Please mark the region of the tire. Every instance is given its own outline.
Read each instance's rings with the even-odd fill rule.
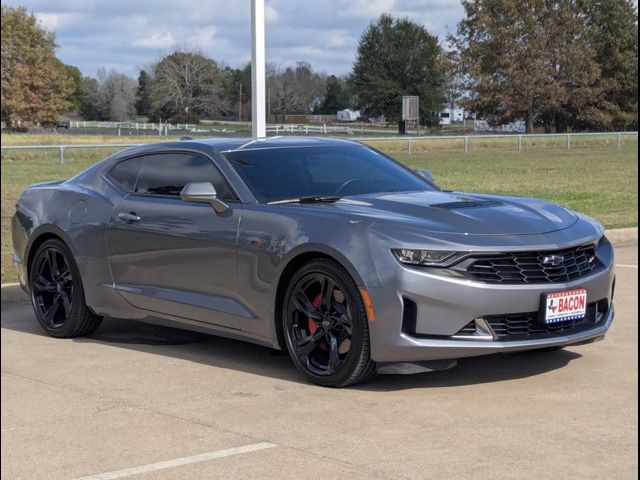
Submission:
[[[304,265],[293,275],[285,292],[281,319],[286,345],[294,364],[311,382],[328,387],[345,387],[367,382],[376,375],[376,366],[370,357],[370,343],[367,314],[359,289],[347,271],[335,261],[322,259],[312,261]]]
[[[64,242],[58,239],[49,239],[39,246],[34,255],[29,274],[29,285],[32,303],[39,324],[50,336],[58,338],[71,338],[89,335],[97,329],[102,321],[102,317],[96,315],[86,306],[84,292],[79,270],[71,252]]]

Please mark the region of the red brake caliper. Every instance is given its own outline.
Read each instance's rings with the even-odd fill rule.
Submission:
[[[310,335],[314,335],[319,326],[311,317],[308,317],[308,326],[310,331]],[[321,304],[321,294],[318,294],[312,302],[312,305],[318,310]]]

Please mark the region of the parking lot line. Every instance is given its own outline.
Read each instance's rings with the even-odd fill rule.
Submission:
[[[262,442],[243,446],[209,452],[192,456],[178,458],[174,459],[115,471],[102,473],[78,478],[77,480],[114,480],[145,473],[196,463],[202,462],[225,457],[277,447],[277,445],[269,442]]]
[[[634,265],[620,264],[616,264],[616,267],[629,268],[638,268],[638,265]]]

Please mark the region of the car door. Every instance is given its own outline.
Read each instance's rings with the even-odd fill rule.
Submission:
[[[234,293],[237,274],[236,267],[236,242],[241,212],[241,206],[228,184],[210,158],[191,152],[167,152],[126,159],[115,166],[108,176],[128,192],[115,206],[110,219],[108,234],[109,260],[115,287],[119,293],[135,307],[154,312],[237,329],[250,329],[254,315],[245,308]],[[179,195],[184,185],[193,182],[211,182],[216,188],[219,197],[231,207],[220,215],[208,204],[182,201]]]

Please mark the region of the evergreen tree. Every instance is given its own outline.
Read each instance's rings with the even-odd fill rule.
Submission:
[[[616,125],[637,123],[637,13],[634,6],[626,0],[466,0],[462,2],[467,16],[458,24],[458,36],[450,38],[456,48],[469,97],[465,103],[467,108],[483,115],[492,115],[502,122],[525,118],[528,132],[533,132],[534,122],[542,123],[547,130],[565,131],[569,128],[609,129]]]
[[[349,98],[344,81],[343,81],[334,75],[331,75],[326,78],[324,97],[320,105],[316,110],[316,113],[321,114],[335,115],[337,111],[345,109],[349,107]]]
[[[60,62],[59,67],[66,77],[70,87],[69,93],[66,99],[69,104],[69,110],[73,112],[80,112],[80,111],[85,100],[84,92],[82,86],[82,75],[80,71],[77,67],[70,65],[66,65]]]
[[[369,26],[360,39],[351,81],[359,106],[369,115],[384,115],[391,121],[401,118],[402,100],[403,95],[420,95],[420,118],[428,124],[438,123],[438,113],[444,103],[443,82],[438,60],[441,51],[436,37],[432,35],[423,27],[405,18],[397,19],[385,14]]]
[[[601,70],[599,84],[602,95],[594,100],[589,106],[589,110],[582,120],[582,124],[587,128],[638,129],[638,22],[637,8],[633,2],[628,0],[584,0],[585,16],[589,30],[590,42],[596,53],[596,60]]]
[[[151,78],[145,70],[141,70],[138,79],[138,87],[136,93],[135,107],[138,116],[150,116],[150,100],[151,82]]]

